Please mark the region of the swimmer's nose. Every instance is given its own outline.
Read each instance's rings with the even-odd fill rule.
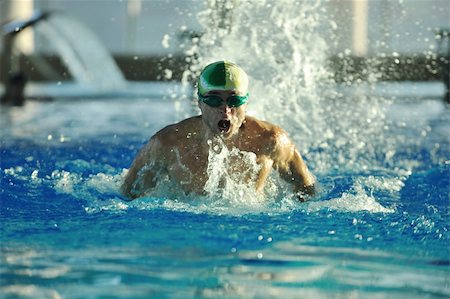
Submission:
[[[221,112],[226,115],[231,114],[231,108],[226,104],[224,105],[222,105],[222,109]]]

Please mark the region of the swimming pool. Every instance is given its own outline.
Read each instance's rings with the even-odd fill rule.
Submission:
[[[57,101],[48,103],[28,102],[25,108],[2,109],[1,168],[1,261],[0,292],[4,298],[141,298],[155,297],[188,298],[216,297],[344,298],[437,298],[450,296],[449,243],[449,114],[443,103],[436,100],[397,101],[386,106],[385,128],[382,138],[386,144],[378,144],[371,159],[364,155],[359,161],[324,163],[327,157],[343,159],[333,155],[339,148],[339,140],[307,146],[305,156],[322,187],[318,197],[304,205],[294,202],[283,189],[261,202],[232,198],[201,198],[194,196],[179,198],[167,189],[158,195],[129,202],[124,200],[117,190],[123,175],[137,151],[155,130],[182,117],[171,100],[142,98],[131,100]],[[295,140],[296,130],[288,129]]]
[[[124,200],[118,191],[123,176],[140,147],[161,127],[195,113],[190,102],[191,94],[177,100],[178,96],[158,97],[154,86],[132,86],[133,98],[119,93],[119,98],[86,100],[92,90],[72,89],[64,83],[45,90],[45,94],[67,96],[47,103],[29,101],[24,108],[1,108],[0,113],[1,150],[0,163],[1,185],[0,212],[1,250],[0,295],[7,298],[254,298],[446,298],[450,296],[449,241],[450,113],[442,102],[427,95],[429,85],[408,84],[392,87],[394,97],[377,81],[380,76],[370,65],[365,70],[367,83],[349,77],[339,86],[326,66],[327,46],[335,41],[334,30],[340,29],[330,20],[325,1],[234,1],[212,10],[217,3],[212,0],[196,17],[203,29],[202,35],[184,43],[184,53],[188,58],[182,82],[193,82],[200,69],[208,63],[224,57],[241,65],[251,77],[249,113],[282,126],[294,141],[320,183],[318,196],[304,205],[292,200],[292,195],[276,176],[271,177],[264,197],[258,199],[243,185],[232,185],[214,195],[203,197],[182,195],[170,183],[146,197],[130,202]],[[390,57],[395,50],[382,47],[377,55]],[[344,58],[352,52],[347,50],[340,54]],[[99,76],[109,82],[109,78],[99,71]]]

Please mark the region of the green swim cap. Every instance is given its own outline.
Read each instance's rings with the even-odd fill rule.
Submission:
[[[234,90],[240,95],[246,95],[248,92],[248,77],[244,70],[235,64],[231,62],[225,61],[219,61],[208,65],[204,68],[199,77],[198,82],[198,91],[201,96],[208,92],[212,90]]]

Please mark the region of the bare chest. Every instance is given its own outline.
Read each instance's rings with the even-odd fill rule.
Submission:
[[[199,194],[204,193],[205,186],[210,179],[218,182],[216,187],[222,187],[223,182],[228,181],[235,181],[240,183],[257,184],[264,180],[270,170],[272,163],[266,159],[261,157],[256,153],[250,152],[244,152],[237,149],[230,150],[224,149],[217,151],[211,148],[202,148],[198,147],[187,150],[182,150],[179,148],[171,148],[170,157],[167,161],[166,168],[171,179],[175,180],[185,192],[189,193],[193,192]]]
[[[189,192],[202,193],[203,187],[207,179],[207,172],[206,172],[208,161],[207,153],[206,153],[200,148],[192,148],[188,150],[184,148],[173,148],[167,153],[166,168],[171,179],[175,180],[185,192]]]

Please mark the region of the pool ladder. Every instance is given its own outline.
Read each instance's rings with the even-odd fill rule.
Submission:
[[[0,75],[1,81],[4,81],[4,93],[1,97],[0,104],[7,104],[15,106],[22,106],[25,100],[24,94],[24,90],[27,80],[26,76],[20,71],[13,70],[11,61],[12,57],[12,52],[14,41],[17,35],[25,29],[31,26],[31,27],[42,20],[45,20],[49,15],[49,13],[37,11],[27,20],[23,21],[13,21],[2,25],[3,51],[1,56]]]

